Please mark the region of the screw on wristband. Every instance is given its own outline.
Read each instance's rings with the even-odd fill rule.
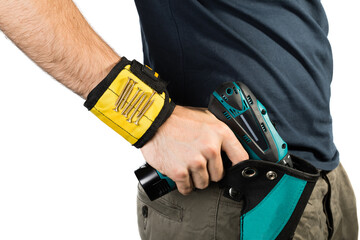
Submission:
[[[89,94],[84,106],[110,127],[122,136],[135,147],[140,148],[148,142],[153,136],[157,130],[171,114],[175,106],[169,97],[166,87],[166,82],[160,79],[159,75],[150,68],[141,64],[135,60],[129,61],[123,56],[118,64],[113,68],[103,81],[98,84]]]

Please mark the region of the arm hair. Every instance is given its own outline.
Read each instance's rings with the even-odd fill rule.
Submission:
[[[7,0],[5,1],[0,1],[0,29],[29,57],[44,70],[64,85],[85,99],[89,92],[105,77],[120,58],[94,31],[71,0]]]

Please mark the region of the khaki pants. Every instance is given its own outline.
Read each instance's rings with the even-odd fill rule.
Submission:
[[[139,187],[138,198],[138,222],[140,235],[143,240],[185,240],[200,239],[208,240],[212,239],[221,240],[240,240],[240,215],[242,204],[226,198],[223,195],[223,190],[219,188],[217,184],[211,184],[207,189],[196,191],[187,196],[183,196],[176,191],[174,191],[155,201],[149,201],[143,190]],[[322,177],[318,181],[303,214],[295,233],[294,239],[299,240],[324,240],[328,239],[345,240],[357,240],[358,228],[355,198],[352,188],[346,173],[341,164],[336,169],[328,173],[322,173]]]

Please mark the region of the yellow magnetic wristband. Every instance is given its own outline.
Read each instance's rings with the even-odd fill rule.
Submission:
[[[113,68],[103,81],[98,84],[89,94],[84,106],[110,127],[122,136],[134,146],[140,148],[153,137],[156,131],[165,121],[171,114],[176,105],[170,100],[169,95],[166,89],[166,83],[160,79],[158,74],[148,67],[141,64],[135,60],[129,61],[123,56],[118,64]]]

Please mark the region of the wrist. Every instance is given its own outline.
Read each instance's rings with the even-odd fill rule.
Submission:
[[[79,89],[78,93],[82,98],[87,99],[88,95],[108,74],[121,59],[118,55],[114,53],[114,54],[107,59],[107,60],[102,62],[93,69],[91,70],[92,72],[88,77],[82,86],[81,85],[82,89]]]

